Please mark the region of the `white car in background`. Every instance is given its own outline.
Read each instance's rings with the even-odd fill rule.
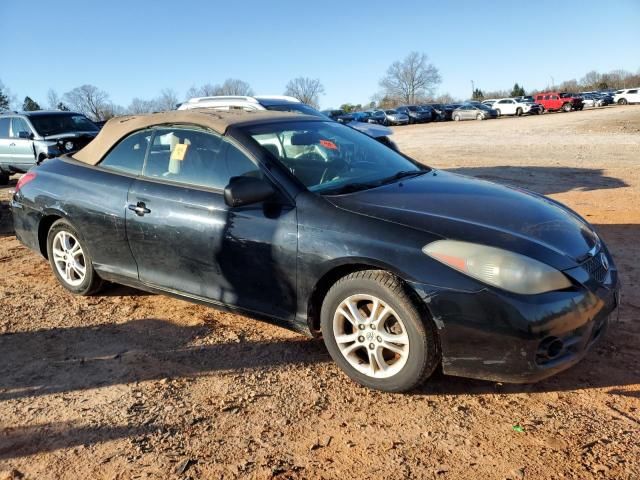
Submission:
[[[482,101],[483,104],[491,108],[493,108],[493,105],[499,100],[497,99],[487,99]]]
[[[540,114],[540,106],[536,103],[513,98],[504,98],[496,101],[492,104],[492,108],[498,112],[498,116],[507,115],[511,115],[520,116],[527,113],[532,114]]]
[[[634,88],[630,89],[625,89],[616,91],[614,98],[614,103],[618,104],[623,105],[634,103],[640,103],[640,88]]]

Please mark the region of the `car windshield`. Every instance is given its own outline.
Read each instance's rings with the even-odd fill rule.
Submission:
[[[560,98],[568,98],[572,97],[572,94],[568,93],[560,93]]]
[[[385,110],[386,114],[393,115],[399,113],[395,110]]]
[[[479,109],[489,111],[491,110],[491,108],[484,104],[481,103],[477,104],[473,104],[471,105]]]
[[[39,135],[46,136],[74,132],[96,132],[100,129],[84,115],[76,114],[52,114],[50,115],[34,115],[29,117],[29,119]]]
[[[245,127],[244,130],[261,146],[281,163],[302,183],[311,191],[325,195],[347,193],[372,188],[404,178],[423,174],[431,169],[413,161],[366,135],[334,122],[312,121],[314,122],[289,122]]]
[[[312,107],[303,103],[288,103],[286,104],[276,105],[272,105],[266,106],[267,110],[275,111],[288,112],[298,112],[318,117],[326,118],[326,116]]]
[[[409,109],[407,110],[414,112],[419,110],[418,107],[414,106],[409,106],[405,108]]]

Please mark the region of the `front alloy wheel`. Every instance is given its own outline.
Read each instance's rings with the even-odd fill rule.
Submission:
[[[372,270],[365,270],[352,273],[337,281],[331,288],[324,299],[321,310],[321,329],[327,349],[333,359],[350,378],[364,386],[375,389],[392,392],[406,391],[416,387],[434,371],[440,360],[436,329],[424,308],[419,308],[420,303],[414,299],[414,295],[402,281],[388,272]]]
[[[385,378],[393,376],[403,368],[407,361],[409,353],[410,343],[403,321],[397,313],[381,299],[371,295],[356,294],[346,298],[339,306],[334,315],[333,322],[333,329],[334,337],[342,355],[352,367],[361,373],[374,378]]]

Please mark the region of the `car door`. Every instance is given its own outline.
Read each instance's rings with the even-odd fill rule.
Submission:
[[[35,154],[33,146],[33,133],[31,128],[23,118],[14,116],[11,120],[10,133],[10,141],[9,145],[10,149],[10,156],[12,164],[17,168],[25,171],[32,167],[35,163]]]
[[[0,116],[0,164],[8,165],[9,162],[10,152],[11,151],[9,145],[11,142],[9,136],[9,132],[10,128],[11,118],[4,116]]]
[[[247,206],[231,208],[226,205],[223,192],[231,177],[243,175],[260,177],[270,182],[267,174],[242,150],[229,139],[211,132],[182,126],[157,128],[141,175],[131,186],[128,197],[127,230],[131,250],[137,262],[139,279],[152,286],[228,306],[232,306],[285,319],[292,318],[295,312],[296,286],[290,279],[296,268],[297,242],[297,222],[295,207],[282,198]]]
[[[640,94],[638,89],[632,89],[627,92],[626,96],[629,103],[636,103],[640,102]]]

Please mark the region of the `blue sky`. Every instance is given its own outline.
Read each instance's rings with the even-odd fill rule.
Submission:
[[[640,69],[640,0],[621,0],[606,3],[598,1],[388,1],[325,0],[313,2],[295,1],[134,1],[42,0],[0,1],[0,24],[2,28],[0,79],[20,101],[26,94],[44,104],[49,87],[61,93],[88,82],[108,92],[114,102],[126,106],[133,97],[152,98],[163,88],[174,88],[182,98],[189,86],[222,82],[227,76],[247,80],[258,94],[281,94],[288,80],[298,76],[319,77],[327,93],[321,97],[321,107],[333,107],[345,102],[368,102],[388,66],[413,50],[427,53],[444,78],[437,92],[464,98],[470,96],[471,80],[482,90],[510,88],[516,81],[528,88],[544,88],[552,75],[556,82],[580,77],[593,68],[602,71],[621,68],[635,72]]]

